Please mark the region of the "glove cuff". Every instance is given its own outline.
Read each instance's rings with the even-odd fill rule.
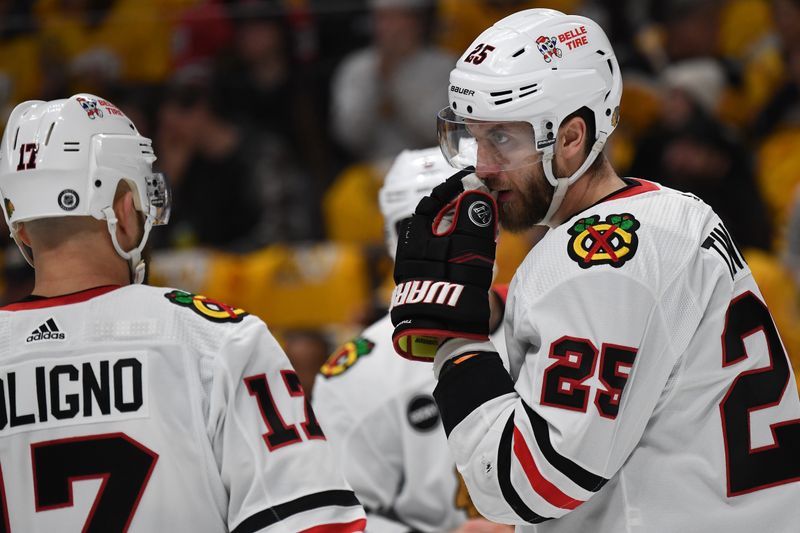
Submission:
[[[446,329],[433,321],[419,320],[408,320],[406,325],[401,322],[395,329],[393,336],[393,343],[395,351],[404,358],[416,361],[432,362],[439,347],[445,340],[454,338],[467,339],[474,341],[488,341],[488,335],[467,331],[456,331],[452,329]]]

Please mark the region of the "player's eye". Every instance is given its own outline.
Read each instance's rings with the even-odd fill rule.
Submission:
[[[498,146],[503,145],[509,142],[510,138],[505,132],[496,130],[490,133],[489,137],[492,143]]]

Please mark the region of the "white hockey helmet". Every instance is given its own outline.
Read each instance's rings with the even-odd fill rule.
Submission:
[[[447,163],[438,147],[419,150],[405,150],[397,156],[384,179],[384,183],[379,193],[379,203],[384,222],[386,246],[391,257],[395,258],[398,236],[398,223],[412,216],[420,200],[431,192],[434,187],[444,181],[457,171]]]
[[[69,98],[51,101],[28,101],[20,104],[11,113],[0,146],[0,194],[3,212],[13,237],[29,263],[33,266],[33,258],[17,236],[19,223],[38,219],[68,216],[91,216],[99,220],[106,220],[113,244],[118,254],[129,262],[135,282],[140,283],[145,275],[141,254],[152,226],[166,224],[169,218],[171,197],[168,183],[164,175],[152,172],[152,163],[156,160],[150,140],[140,135],[133,123],[112,103],[91,94],[77,94]],[[131,250],[122,250],[116,236],[117,221],[112,205],[119,181],[124,181],[133,189],[135,208],[144,214],[144,234],[139,245]]]
[[[555,190],[553,200],[541,224],[549,224],[569,186],[582,176],[602,150],[606,140],[618,123],[622,84],[620,69],[610,42],[600,26],[588,18],[569,15],[550,9],[532,9],[519,12],[500,20],[480,35],[460,58],[455,69],[451,71],[448,98],[451,103],[438,114],[439,140],[443,153],[453,167],[460,168],[474,166],[480,170],[478,150],[500,171],[511,170],[542,161],[546,177]],[[557,132],[563,120],[583,106],[591,110],[595,119],[595,142],[588,157],[572,176],[556,177],[551,166]],[[511,122],[531,124],[530,130],[492,138],[482,136],[480,146],[470,128],[471,123],[488,132]]]

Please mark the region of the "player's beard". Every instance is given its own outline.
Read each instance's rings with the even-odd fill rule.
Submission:
[[[500,203],[498,207],[500,221],[503,228],[512,232],[523,232],[538,224],[546,214],[553,197],[554,189],[545,178],[542,163],[539,161],[538,165],[520,171],[525,173],[520,175],[515,186],[515,193],[511,201]]]

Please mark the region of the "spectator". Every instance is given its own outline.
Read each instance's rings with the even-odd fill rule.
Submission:
[[[181,3],[186,4],[186,0],[157,1],[153,0],[42,0],[36,4],[35,12],[42,29],[41,35],[48,53],[55,56],[51,59],[66,65],[75,77],[73,83],[86,88],[90,83],[96,87],[103,86],[117,79],[127,82],[146,83],[156,83],[164,80],[168,74],[170,65],[170,47],[171,17]]]
[[[332,88],[332,125],[335,138],[358,159],[369,160],[392,157],[405,148],[421,148],[435,143],[436,135],[433,118],[438,110],[446,104],[446,93],[442,90],[453,62],[453,57],[427,45],[426,21],[431,5],[429,0],[371,0],[374,28],[373,42],[369,47],[357,51],[345,58],[335,73]]]
[[[489,25],[495,21],[522,9],[545,7],[567,12],[573,12],[582,4],[582,0],[438,0],[438,12],[441,22],[441,30],[438,34],[437,40],[442,47],[454,54],[460,55],[469,44]]]
[[[222,0],[209,0],[195,5],[185,10],[179,17],[175,25],[172,37],[172,68],[178,71],[196,64],[210,63],[220,50],[229,44],[233,36],[233,28]]]
[[[235,35],[230,47],[224,49],[217,59],[214,72],[214,83],[218,88],[220,97],[226,101],[227,113],[239,121],[246,121],[258,130],[278,137],[283,144],[286,157],[292,159],[292,165],[314,176],[315,184],[312,193],[315,197],[331,178],[334,172],[329,138],[325,129],[320,127],[321,103],[328,93],[310,69],[295,57],[295,34],[291,31],[289,14],[279,1],[234,2],[228,9],[235,28]]]
[[[664,47],[668,58],[671,62],[687,59],[702,57],[712,57],[717,55],[720,26],[720,0],[667,0],[660,2],[653,2],[653,17],[663,25],[664,33]]]
[[[630,174],[650,178],[671,187],[693,193],[709,204],[726,224],[739,246],[769,249],[771,245],[769,218],[755,182],[753,162],[744,145],[735,134],[717,121],[712,113],[724,82],[724,75],[714,60],[692,60],[669,66],[662,75],[662,82],[665,86],[662,117],[638,143]]]
[[[787,76],[784,84],[777,91],[761,112],[756,122],[754,130],[756,139],[763,139],[782,127],[800,125],[800,44],[796,44],[784,51],[787,69]],[[798,9],[799,16],[800,18],[800,9]]]
[[[180,186],[189,160],[194,150],[198,129],[197,113],[191,113],[191,110],[196,108],[196,101],[200,96],[200,91],[191,84],[176,81],[168,86],[160,99],[155,124],[155,145],[160,155],[156,165],[160,171],[165,173],[176,188]]]
[[[35,31],[36,27],[31,16],[32,4],[21,0],[0,0],[0,111],[13,102],[38,96],[42,81],[42,72],[39,66],[39,48]],[[0,125],[1,127],[8,113],[1,113]]]
[[[184,94],[176,103],[180,108],[177,117],[172,107],[162,108],[162,120],[179,120],[183,126],[184,160],[170,161],[178,168],[184,168],[183,175],[175,184],[174,230],[170,235],[170,242],[214,247],[239,252],[249,251],[277,242],[299,241],[316,238],[319,226],[317,207],[307,175],[295,166],[282,138],[268,131],[260,131],[251,124],[238,119],[228,111],[228,103],[211,87],[200,80],[197,85],[183,88]],[[197,207],[207,205],[212,201],[211,211]]]
[[[754,129],[754,135],[759,142],[758,151],[759,170],[757,175],[759,188],[767,202],[774,226],[780,231],[776,238],[779,248],[783,236],[782,232],[786,225],[792,197],[786,193],[793,190],[800,184],[800,154],[797,149],[800,138],[800,45],[796,44],[785,51],[788,78],[759,116]],[[797,16],[800,21],[800,2],[798,2]]]

